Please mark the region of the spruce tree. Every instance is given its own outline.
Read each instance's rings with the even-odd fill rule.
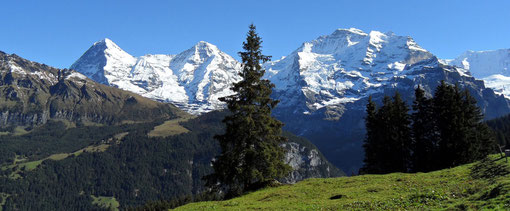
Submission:
[[[379,154],[382,150],[377,148],[382,145],[378,143],[379,134],[379,129],[377,125],[377,108],[375,103],[372,99],[372,96],[369,96],[368,101],[366,108],[366,112],[367,114],[365,118],[366,131],[366,135],[364,141],[363,147],[365,152],[364,165],[360,170],[359,173],[362,174],[378,172],[381,172],[382,170],[378,168]]]
[[[397,91],[392,101],[387,95],[383,99],[383,106],[377,110],[374,103],[370,97],[367,106],[367,116],[365,120],[367,132],[364,145],[365,153],[364,165],[359,173],[367,174],[365,173],[380,174],[394,172],[407,172],[410,166],[411,144],[410,118],[408,112],[408,107],[402,99]]]
[[[377,131],[377,144],[376,148],[378,149],[377,157],[378,163],[377,167],[373,173],[383,174],[385,173],[394,172],[392,150],[394,142],[390,139],[393,134],[391,123],[391,119],[392,111],[393,104],[390,96],[384,96],[383,101],[383,105],[379,108],[377,112],[376,117],[377,118],[375,128]]]
[[[476,100],[471,96],[467,90],[461,91],[458,85],[453,86],[449,85],[442,81],[440,86],[437,87],[436,92],[433,99],[434,115],[439,136],[438,146],[437,169],[446,168],[468,163],[483,158],[494,149],[495,143],[491,133],[485,123],[483,123],[483,114],[476,104]]]
[[[412,156],[412,171],[417,172],[427,172],[435,169],[435,159],[437,156],[437,146],[438,134],[432,106],[432,100],[427,98],[424,91],[419,85],[415,91],[415,99],[412,106],[414,111],[412,114],[412,135],[413,139],[412,148],[413,153]]]
[[[393,99],[389,124],[390,128],[389,132],[391,135],[389,141],[390,145],[392,145],[391,149],[389,149],[389,153],[392,157],[392,161],[388,161],[392,164],[391,172],[408,172],[410,168],[411,152],[411,144],[412,140],[411,137],[410,120],[409,109],[405,102],[401,98],[399,92],[396,92]]]
[[[437,169],[452,167],[456,156],[455,147],[455,143],[459,132],[457,131],[458,127],[460,108],[455,96],[455,91],[452,86],[448,85],[442,80],[441,83],[436,89],[433,99],[433,109],[436,125],[438,128],[438,156],[436,159],[443,162],[438,163]]]
[[[214,173],[206,177],[208,186],[212,187],[219,186],[227,190],[227,197],[237,196],[248,190],[260,188],[272,182],[276,179],[286,176],[291,169],[284,161],[285,149],[280,145],[287,141],[281,134],[282,123],[271,116],[271,111],[279,102],[270,98],[271,91],[274,86],[270,81],[262,79],[265,71],[260,64],[270,60],[270,56],[262,55],[261,48],[262,41],[256,32],[256,27],[252,24],[249,28],[246,40],[243,44],[244,51],[239,52],[243,68],[240,74],[242,80],[234,84],[232,89],[236,94],[219,99],[226,104],[231,113],[223,121],[226,125],[225,134],[215,136],[221,145],[222,152],[213,163]]]
[[[462,109],[465,123],[464,124],[465,130],[467,135],[466,142],[468,142],[468,146],[466,151],[459,156],[464,159],[459,162],[464,163],[468,163],[473,161],[482,159],[495,150],[497,145],[496,146],[495,138],[492,132],[488,126],[483,120],[484,118],[483,114],[480,108],[476,105],[477,101],[472,97],[467,89],[462,93],[463,102]]]

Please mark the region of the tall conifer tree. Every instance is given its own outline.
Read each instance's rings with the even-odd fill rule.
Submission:
[[[483,114],[476,104],[476,100],[471,96],[467,90],[461,91],[458,85],[453,86],[449,85],[442,81],[440,86],[437,87],[436,92],[433,99],[434,115],[439,134],[438,151],[439,149],[438,163],[435,169],[447,168],[471,162],[484,157],[494,149],[495,143],[491,134],[487,126],[483,121]]]
[[[415,99],[412,107],[414,111],[412,115],[412,133],[413,141],[412,152],[413,150],[412,159],[412,169],[416,172],[427,172],[432,170],[436,167],[435,159],[437,156],[437,146],[438,134],[432,106],[432,100],[427,98],[424,91],[419,85],[415,91]]]
[[[496,145],[491,131],[483,121],[483,115],[480,108],[476,104],[476,100],[470,95],[468,90],[461,91],[458,85],[452,86],[443,81],[436,89],[433,99],[427,99],[423,90],[419,86],[415,91],[415,100],[413,106],[412,122],[408,111],[408,107],[397,92],[392,101],[388,96],[384,97],[382,107],[378,110],[370,97],[367,106],[367,116],[365,120],[367,129],[367,133],[364,144],[365,152],[364,166],[359,173],[382,173],[416,171],[428,171],[452,167],[468,163],[485,157],[495,149]]]
[[[370,97],[367,106],[367,116],[365,120],[367,131],[364,144],[365,154],[364,165],[359,172],[364,174],[369,173],[378,174],[394,172],[407,172],[410,166],[411,146],[410,118],[408,112],[408,107],[402,99],[397,91],[393,99],[387,96],[383,97],[383,104],[381,108],[377,109],[374,103]]]
[[[391,114],[389,117],[390,134],[389,141],[392,146],[392,149],[389,149],[389,154],[392,158],[391,162],[393,167],[391,172],[408,172],[410,168],[411,152],[411,142],[412,144],[411,131],[410,127],[411,119],[409,113],[409,109],[405,102],[401,99],[401,95],[397,91],[394,96],[391,110]]]
[[[467,89],[462,93],[463,101],[462,107],[463,115],[465,120],[464,125],[467,136],[465,142],[469,145],[464,153],[459,156],[462,158],[468,158],[465,160],[461,160],[461,163],[468,163],[477,160],[481,159],[495,150],[497,145],[491,130],[485,122],[483,122],[484,117],[482,112],[480,108],[476,105],[477,101],[471,95]]]
[[[372,96],[369,96],[368,101],[366,108],[367,116],[366,114],[365,120],[366,130],[366,134],[363,146],[365,151],[364,166],[360,170],[360,174],[379,172],[381,172],[379,161],[380,154],[382,153],[381,149],[379,148],[381,145],[378,141],[380,137],[378,133],[380,132],[377,122],[378,121],[377,116],[377,108],[375,103],[372,99]]]
[[[436,168],[439,169],[451,167],[456,157],[455,144],[458,135],[457,127],[459,120],[459,112],[458,103],[455,96],[455,91],[452,86],[448,85],[442,80],[441,83],[436,89],[433,100],[433,110],[439,136],[438,139],[438,155],[437,159],[441,161]]]
[[[206,178],[209,186],[219,185],[227,189],[227,197],[239,195],[246,191],[262,187],[278,178],[286,176],[291,169],[284,161],[285,150],[280,145],[287,141],[281,134],[282,123],[271,116],[271,111],[279,102],[270,98],[271,91],[274,86],[270,81],[262,79],[265,71],[260,64],[270,60],[270,56],[263,55],[261,51],[262,40],[256,32],[256,27],[252,24],[249,28],[246,40],[243,44],[244,51],[239,52],[242,62],[243,68],[240,74],[242,80],[234,84],[232,89],[236,94],[219,99],[226,103],[231,113],[223,121],[226,125],[226,134],[214,136],[221,145],[222,152],[213,163],[214,173]]]

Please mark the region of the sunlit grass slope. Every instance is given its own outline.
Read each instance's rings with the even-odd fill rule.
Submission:
[[[445,209],[458,210],[485,209],[510,210],[510,175],[500,177],[493,181],[471,178],[469,174],[472,163],[454,168],[427,173],[410,174],[406,173],[396,173],[384,175],[369,175],[324,179],[309,179],[293,185],[285,185],[272,188],[268,188],[226,201],[217,201],[193,203],[177,208],[177,210],[400,210],[407,209],[414,210]],[[496,162],[505,162],[505,158]],[[498,159],[494,155],[492,159]]]

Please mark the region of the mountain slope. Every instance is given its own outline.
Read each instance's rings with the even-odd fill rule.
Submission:
[[[471,73],[475,77],[484,80],[487,87],[494,89],[496,93],[501,94],[510,99],[510,49],[499,49],[501,50],[483,51],[467,51],[455,59],[451,60],[444,60],[445,63],[459,67]]]
[[[0,52],[0,97],[0,121],[1,126],[16,125],[32,126],[42,124],[51,119],[59,119],[82,123],[91,123],[112,124],[124,121],[151,121],[155,119],[173,118],[178,116],[187,115],[172,105],[153,101],[133,93],[100,84],[75,71],[58,69],[26,60],[15,55],[10,55]]]
[[[462,166],[428,173],[405,174],[399,173],[380,175],[367,175],[350,177],[323,179],[309,179],[293,185],[283,185],[279,187],[263,189],[240,197],[224,201],[213,201],[193,203],[176,208],[175,210],[507,210],[510,185],[510,176],[504,176],[497,179],[494,183],[483,179],[474,179],[469,176],[471,164]],[[505,163],[504,159],[496,162]]]
[[[105,39],[95,43],[69,68],[78,71],[98,82],[134,92],[159,101],[170,102],[187,111],[195,114],[223,108],[223,104],[217,98],[233,94],[229,88],[232,83],[240,80],[238,73],[240,69],[240,64],[230,56],[222,52],[215,46],[209,43],[201,41],[191,48],[177,55],[147,55],[135,58],[124,51],[109,39]]]
[[[354,102],[375,92],[381,92],[385,85],[394,77],[404,77],[409,71],[405,67],[433,57],[433,55],[420,47],[409,37],[398,36],[391,33],[384,33],[373,31],[367,34],[357,29],[340,29],[327,36],[322,36],[315,40],[307,42],[288,56],[267,66],[270,74],[266,76],[276,85],[275,96],[279,99],[285,99],[280,107],[290,106],[296,108],[296,112],[309,113],[325,107],[330,108],[331,114],[335,115],[333,110],[342,104]],[[291,96],[301,96],[301,99],[289,97]],[[337,111],[339,117],[342,111]]]
[[[4,209],[39,210],[84,209],[98,209],[91,205],[94,197],[113,198],[120,203],[120,208],[124,209],[131,206],[140,206],[149,201],[168,200],[204,191],[204,181],[200,178],[212,172],[211,160],[219,154],[220,148],[213,136],[222,133],[224,126],[221,120],[226,113],[211,112],[180,123],[188,132],[163,137],[147,135],[163,121],[106,126],[82,126],[66,129],[62,122],[50,122],[34,129],[30,133],[19,136],[0,136],[0,165],[0,193],[7,193],[11,197],[7,197]],[[291,174],[281,182],[291,183],[312,177],[330,177],[343,176],[342,172],[328,162],[316,148],[306,140],[288,133],[284,133],[291,141],[285,145],[290,149],[286,156],[286,161],[294,168]]]
[[[365,131],[364,124],[365,108],[368,96],[372,96],[376,102],[380,103],[384,95],[393,96],[397,90],[410,105],[414,97],[414,90],[419,84],[430,97],[441,80],[467,88],[476,99],[487,119],[510,113],[509,101],[485,87],[484,82],[473,77],[461,69],[443,64],[433,55],[416,44],[410,37],[400,36],[391,33],[372,32],[366,33],[356,29],[339,29],[331,34],[303,44],[302,46],[284,58],[266,65],[267,76],[276,86],[273,97],[282,101],[274,111],[275,116],[286,124],[285,129],[309,139],[322,151],[329,160],[346,172],[356,172],[362,163],[363,154],[362,145]]]
[[[265,77],[276,85],[272,96],[280,101],[273,114],[285,124],[285,129],[311,140],[325,155],[329,160],[346,172],[356,172],[361,165],[363,156],[362,145],[364,134],[364,124],[365,106],[368,96],[372,95],[376,101],[380,101],[384,95],[394,95],[394,91],[399,91],[408,103],[412,102],[414,89],[419,85],[425,89],[429,97],[441,80],[467,88],[476,99],[487,120],[510,113],[510,106],[508,100],[486,87],[484,82],[473,77],[464,69],[446,65],[432,54],[418,45],[411,37],[375,31],[367,33],[360,30],[352,29],[339,29],[330,34],[305,43],[289,55],[279,60],[264,64],[266,71]],[[176,56],[153,56],[154,62],[144,62],[146,57],[141,57],[131,69],[131,76],[120,81],[132,84],[123,88],[154,99],[172,102],[189,112],[197,114],[224,107],[216,98],[230,94],[229,86],[238,79],[237,73],[240,69],[239,63],[209,44],[202,42],[194,47]],[[86,74],[86,67],[81,71],[78,64],[94,64],[86,59],[88,55],[107,55],[107,53],[89,50],[72,66]],[[109,72],[100,67],[99,72]]]
[[[97,83],[74,71],[57,69],[0,52],[0,107],[2,122],[0,129],[0,192],[0,209],[11,210],[57,210],[66,209],[77,210],[84,209],[88,210],[99,209],[93,204],[100,200],[120,203],[120,208],[142,205],[148,201],[176,198],[185,195],[200,193],[205,188],[201,178],[212,171],[210,162],[221,151],[213,135],[223,133],[224,125],[221,121],[226,113],[210,112],[195,118],[172,105],[151,100],[130,92]],[[305,139],[285,132],[290,141],[283,146],[289,149],[284,160],[294,169],[282,182],[291,183],[312,177],[334,177],[345,175],[325,159],[315,146]]]

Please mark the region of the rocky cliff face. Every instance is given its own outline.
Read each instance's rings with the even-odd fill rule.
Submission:
[[[286,183],[295,183],[302,180],[309,178],[323,178],[344,176],[345,174],[338,169],[329,162],[316,147],[309,144],[307,140],[300,140],[301,144],[296,142],[297,141],[292,141],[283,145],[287,150],[285,158],[285,162],[292,167],[291,173],[285,178],[280,181]]]
[[[185,114],[172,105],[156,102],[142,97],[136,94],[100,84],[75,71],[58,69],[34,62],[29,61],[15,55],[10,55],[0,52],[0,126],[15,125],[22,125],[26,126],[44,124],[50,119],[59,119],[82,123],[93,123],[112,124],[124,121],[148,121],[159,118],[170,118]]]

